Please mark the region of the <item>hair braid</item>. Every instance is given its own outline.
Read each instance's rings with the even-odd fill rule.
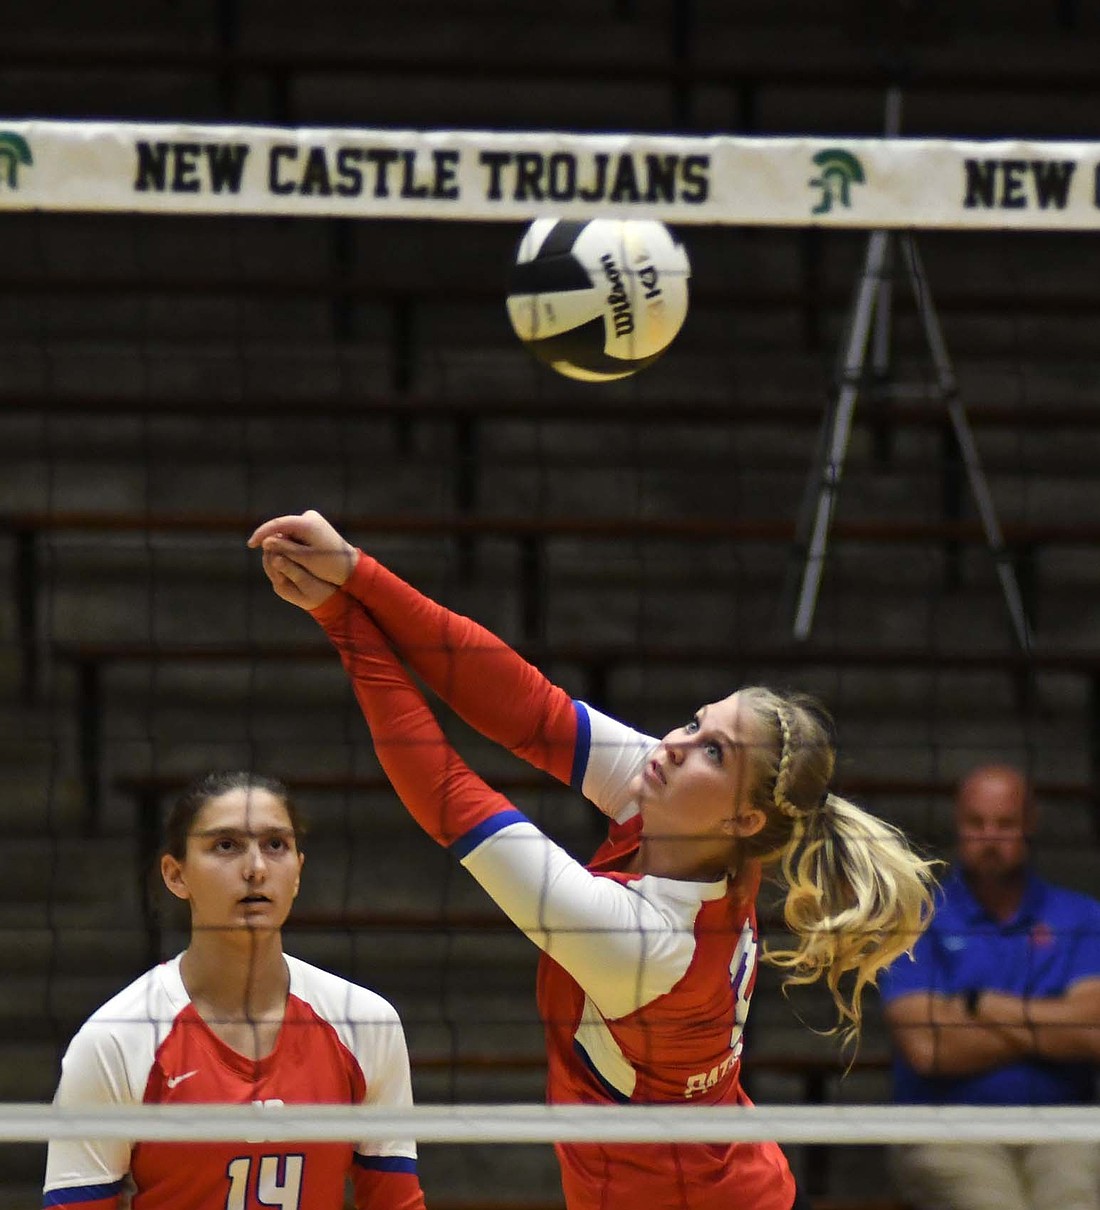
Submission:
[[[800,815],[798,808],[789,798],[788,793],[791,779],[794,748],[792,741],[792,722],[791,713],[784,701],[776,702],[776,715],[781,734],[780,752],[773,787],[773,799],[776,807],[784,816],[796,821]]]

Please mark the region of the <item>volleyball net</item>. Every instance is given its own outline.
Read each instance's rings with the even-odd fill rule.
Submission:
[[[418,587],[512,640],[570,692],[658,736],[740,682],[799,686],[823,698],[841,723],[840,788],[946,856],[954,779],[992,756],[1027,768],[1044,807],[1039,862],[1056,881],[1094,886],[1095,588],[1095,312],[1099,305],[1100,143],[647,136],[0,121],[0,219],[5,248],[0,379],[5,556],[14,590],[6,612],[8,822],[17,858],[2,926],[28,1012],[9,1008],[11,1042],[29,1056],[4,1085],[0,1140],[117,1136],[250,1139],[360,1136],[370,1112],[325,1106],[296,1109],[137,1107],[82,1117],[46,1107],[66,1040],[91,1010],[187,938],[150,881],[167,804],[196,771],[240,767],[284,776],[311,819],[302,896],[286,935],[287,950],[374,988],[398,1006],[409,1038],[418,1106],[396,1132],[433,1143],[770,1138],[797,1145],[1100,1138],[1094,1110],[890,1108],[885,1029],[871,1004],[862,1061],[843,1082],[844,1059],[805,1027],[829,1024],[814,995],[788,1005],[762,971],[745,1051],[756,1110],[536,1107],[543,1079],[533,953],[465,873],[416,831],[386,784],[336,658],[290,607],[276,601],[243,539],[265,517],[315,506]],[[504,305],[506,271],[525,223],[547,216],[659,218],[680,230],[693,268],[686,328],[659,363],[618,384],[576,385],[537,365],[511,334]],[[585,805],[448,722],[470,763],[578,858],[592,853],[600,826]],[[813,505],[830,465],[844,474],[825,510],[829,545],[809,559]],[[989,493],[980,501],[947,406],[962,402]],[[847,393],[852,440],[829,462],[821,434]],[[807,635],[791,634],[809,566],[820,571]],[[917,274],[907,276],[907,240],[921,252]],[[896,235],[870,258],[872,231]]]

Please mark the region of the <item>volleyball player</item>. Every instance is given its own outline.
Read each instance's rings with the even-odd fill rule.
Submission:
[[[373,736],[379,759],[411,814],[437,841],[450,847],[508,915],[543,950],[537,992],[548,1047],[548,1097],[555,1103],[750,1104],[740,1085],[740,1053],[758,957],[754,903],[763,868],[777,863],[788,886],[784,916],[796,939],[792,949],[766,955],[802,984],[824,977],[849,1036],[859,1032],[861,993],[881,968],[914,944],[930,913],[931,870],[895,829],[828,791],[835,756],[826,719],[809,701],[751,687],[706,705],[661,740],[644,735],[570,697],[485,629],[428,599],[345,541],[317,512],[267,521],[252,536],[277,595],[313,613],[339,651]],[[787,1162],[775,1143],[607,1145],[597,1142],[557,1146],[569,1210],[792,1210],[797,1192]],[[609,837],[586,868],[563,852],[469,769],[451,748],[395,652],[468,723],[526,760],[583,791],[610,819]],[[853,983],[845,993],[838,982],[849,972]]]
[[[412,1103],[410,1073],[403,1028],[393,1007],[374,993],[284,953],[280,933],[298,890],[303,858],[297,812],[281,782],[245,773],[211,774],[185,790],[170,814],[161,871],[170,893],[189,904],[192,930],[186,951],[143,975],[93,1014],[72,1040],[63,1061],[56,1104],[88,1110],[107,1105],[238,1103],[277,1107],[284,1104],[366,1104],[404,1109]],[[173,1143],[121,1139],[49,1143],[43,1205],[74,1210],[105,1210],[119,1206],[129,1189],[134,1210],[252,1210],[273,1205],[290,1210],[342,1210],[349,1177],[358,1210],[424,1210],[412,1140],[372,1140],[294,1143]]]

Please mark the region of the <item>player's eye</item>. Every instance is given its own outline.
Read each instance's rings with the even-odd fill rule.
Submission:
[[[694,717],[685,724],[683,729],[689,734],[694,734],[698,732],[700,725],[698,717]]]
[[[708,758],[713,760],[716,764],[722,764],[724,757],[724,752],[721,744],[715,741],[707,741],[703,746],[705,752]]]
[[[238,842],[229,837],[222,837],[215,841],[214,847],[214,851],[218,853],[227,854],[236,852],[239,848]]]

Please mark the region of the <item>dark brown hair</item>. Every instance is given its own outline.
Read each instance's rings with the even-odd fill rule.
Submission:
[[[287,786],[280,779],[242,770],[209,772],[195,779],[181,793],[172,806],[165,824],[162,851],[181,861],[186,857],[187,839],[196,818],[201,810],[208,802],[234,790],[265,791],[281,801],[285,807],[299,847],[305,831],[304,821],[291,797]]]

